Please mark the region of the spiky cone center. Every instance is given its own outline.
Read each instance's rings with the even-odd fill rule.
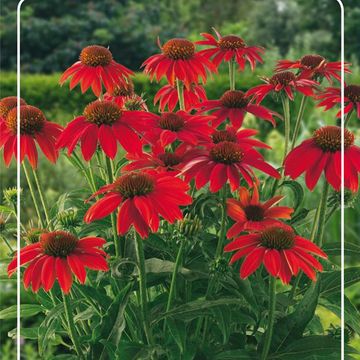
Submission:
[[[137,172],[132,172],[119,177],[114,183],[114,190],[121,194],[122,198],[132,198],[136,196],[141,196],[149,194],[153,191],[155,186],[155,182],[151,175],[145,173]]]
[[[179,38],[175,38],[170,40],[168,40],[162,47],[163,54],[170,59],[175,60],[188,60],[192,58],[194,56],[195,52],[195,45],[190,41],[186,39]]]
[[[260,242],[262,246],[271,249],[282,250],[286,249],[290,249],[294,246],[295,238],[295,234],[293,230],[280,227],[273,226],[263,230],[260,236]]]
[[[10,111],[11,110],[17,107],[17,97],[13,96],[9,96],[11,97],[6,97],[1,99],[0,102],[0,117],[4,118],[5,119]],[[26,101],[21,98],[20,99],[20,106],[26,105]]]
[[[165,152],[167,153],[160,154],[158,157],[164,164],[167,168],[172,168],[177,165],[181,163],[181,158],[177,155],[173,153]]]
[[[132,80],[128,79],[127,82],[124,82],[115,86],[116,87],[112,90],[111,95],[115,97],[119,96],[128,97],[132,96],[134,93],[134,85]]]
[[[243,108],[247,106],[249,102],[249,101],[245,96],[245,95],[242,91],[238,90],[228,90],[221,96],[220,101],[223,106],[229,108]]]
[[[145,102],[140,96],[134,95],[131,98],[127,99],[124,106],[126,110],[134,111],[138,111],[146,109]]]
[[[235,50],[240,48],[244,48],[246,45],[243,39],[235,35],[229,35],[221,38],[218,42],[219,47],[223,50]]]
[[[341,128],[337,126],[325,126],[321,128],[316,130],[313,135],[313,138],[317,146],[319,146],[323,151],[328,152],[335,152],[341,150]],[[344,148],[346,149],[353,145],[355,139],[354,134],[345,128],[344,131]]]
[[[162,113],[160,119],[159,124],[162,129],[176,132],[180,130],[184,127],[185,123],[183,118],[180,116],[176,114],[172,113]]]
[[[315,69],[316,68],[322,63],[325,61],[325,58],[319,55],[314,54],[310,54],[308,55],[304,55],[300,60],[300,64],[307,68],[311,69]]]
[[[45,229],[37,228],[31,228],[24,233],[23,237],[26,243],[31,244],[38,243],[40,240],[41,234],[49,232]]]
[[[67,232],[63,231],[55,231],[41,234],[39,242],[45,254],[55,257],[60,257],[64,258],[69,255],[73,252],[77,245],[78,241],[77,237]]]
[[[224,141],[236,143],[237,142],[237,138],[235,134],[226,130],[216,130],[212,135],[212,139],[214,144],[217,144]]]
[[[20,106],[20,135],[30,135],[32,136],[41,131],[46,121],[46,118],[41,110],[33,106],[27,105]],[[15,134],[17,133],[17,109],[16,107],[9,111],[5,121],[8,128]]]
[[[358,85],[349,85],[345,87],[344,92],[345,97],[347,97],[351,102],[356,103],[360,102],[360,86]]]
[[[232,142],[224,141],[213,146],[210,151],[210,158],[217,163],[230,164],[236,163],[242,160],[244,156],[244,152],[238,144]]]
[[[252,221],[261,221],[264,219],[265,211],[262,206],[256,205],[249,205],[245,207],[244,210],[247,220]]]
[[[102,125],[111,125],[115,122],[120,118],[122,113],[120,107],[115,103],[111,101],[105,101],[107,100],[99,101],[101,100],[96,100],[85,107],[83,114],[88,122],[93,123],[99,126]]]
[[[275,74],[271,77],[269,81],[271,85],[278,86],[276,85],[288,86],[288,85],[296,80],[296,77],[294,73],[290,71],[283,71],[285,72],[280,72]]]
[[[102,46],[94,45],[90,45],[92,46],[85,47],[81,52],[79,58],[82,64],[92,67],[101,66],[106,66],[110,64],[113,59],[112,54],[108,49]]]

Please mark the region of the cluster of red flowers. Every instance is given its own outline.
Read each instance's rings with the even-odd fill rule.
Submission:
[[[283,197],[276,196],[264,202],[260,202],[258,171],[280,180],[281,175],[273,166],[267,163],[258,148],[271,149],[267,144],[253,138],[255,130],[242,128],[244,116],[249,113],[276,126],[276,118],[281,119],[280,115],[260,104],[269,93],[293,99],[296,92],[321,100],[319,105],[330,109],[340,101],[338,88],[328,88],[323,94],[317,91],[320,79],[339,79],[340,63],[334,63],[316,55],[306,55],[298,61],[280,61],[273,76],[262,78],[265,83],[243,92],[232,87],[217,100],[208,100],[203,86],[210,74],[216,73],[223,60],[243,71],[247,62],[253,71],[257,62],[262,63],[263,48],[247,45],[243,39],[234,35],[222,36],[216,32],[217,38],[209,34],[202,34],[204,40],[194,43],[186,39],[174,38],[159,46],[160,53],[152,56],[143,63],[144,72],[157,81],[165,78],[168,83],[155,95],[154,104],[159,103],[160,115],[149,112],[142,97],[135,93],[130,70],[115,62],[109,49],[99,46],[90,46],[83,49],[77,62],[64,72],[60,80],[61,85],[70,77],[70,90],[79,84],[83,93],[90,88],[98,99],[87,105],[82,115],[75,118],[63,130],[59,125],[49,122],[39,109],[20,101],[20,162],[27,156],[33,168],[37,166],[36,142],[50,161],[55,162],[60,149],[66,148],[70,157],[79,144],[84,161],[90,161],[94,154],[102,150],[106,157],[114,159],[118,152],[118,142],[126,152],[127,163],[114,181],[100,188],[86,201],[91,202],[100,195],[105,195],[90,206],[83,219],[87,223],[103,218],[117,210],[117,230],[120,235],[126,234],[132,225],[142,238],[146,238],[150,231],[157,232],[161,218],[171,223],[182,218],[181,206],[189,205],[193,199],[187,194],[191,183],[198,189],[208,184],[211,192],[218,192],[229,184],[232,192],[238,192],[239,199],[228,199],[228,214],[235,222],[228,232],[228,238],[236,238],[225,247],[225,251],[237,250],[230,262],[246,257],[240,269],[241,277],[246,278],[263,262],[269,273],[286,283],[302,269],[312,280],[316,278],[314,269],[321,270],[321,265],[313,256],[327,257],[315,244],[297,235],[291,227],[278,219],[289,220],[294,209],[276,205]],[[64,292],[68,292],[72,283],[72,272],[83,284],[86,274],[84,268],[107,270],[104,251],[99,249],[105,241],[99,238],[78,239],[71,234],[56,231],[42,234],[39,243],[26,246],[21,252],[21,264],[30,263],[24,274],[24,283],[36,291],[42,286],[46,291],[52,288],[56,277]],[[306,140],[287,155],[284,164],[284,173],[295,179],[305,172],[306,185],[312,191],[323,171],[335,191],[340,189],[340,164],[341,134],[339,126],[325,126],[315,131],[311,139]],[[12,97],[0,100],[0,146],[4,148],[4,158],[7,166],[16,150],[17,117],[16,98]],[[356,192],[358,188],[358,173],[360,169],[360,149],[354,145],[354,134],[345,130],[345,186]],[[360,110],[360,86],[348,85],[345,90],[346,113],[356,108],[359,118]],[[9,275],[16,269],[16,257],[9,266]],[[206,49],[197,51],[196,45],[206,45]]]

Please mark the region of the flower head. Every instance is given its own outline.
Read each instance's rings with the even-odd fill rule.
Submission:
[[[297,69],[306,77],[311,78],[315,80],[320,80],[324,77],[331,83],[333,82],[333,78],[340,81],[341,79],[340,75],[341,69],[341,62],[329,62],[323,57],[319,55],[315,54],[308,54],[303,56],[299,59],[295,61],[287,60],[280,60],[277,62],[276,71],[284,71],[292,69]],[[348,67],[350,64],[345,62],[344,67],[346,74],[351,72]]]
[[[76,85],[80,83],[82,93],[86,92],[90,87],[95,95],[99,97],[102,91],[103,86],[108,91],[112,91],[118,83],[126,83],[130,75],[133,75],[133,72],[124,66],[114,61],[112,54],[109,49],[102,46],[94,45],[83,48],[80,54],[79,60],[64,72],[60,79],[61,86],[70,76],[72,78],[70,82],[70,89],[72,90]]]
[[[351,84],[345,85],[344,92],[344,113],[346,114],[354,110],[356,113],[358,118],[360,119],[360,85]],[[324,107],[325,112],[337,105],[340,106],[341,104],[341,89],[333,87],[328,87],[321,93],[315,97],[321,102],[316,106]],[[341,110],[339,110],[336,116],[341,118]]]
[[[266,269],[271,276],[280,278],[283,283],[288,284],[293,276],[297,276],[301,269],[311,280],[316,281],[316,270],[322,271],[323,267],[320,263],[314,256],[315,255],[326,259],[327,255],[317,246],[312,242],[296,234],[290,226],[277,224],[277,225],[267,227],[257,232],[240,236],[224,247],[224,251],[228,252],[236,250],[230,261],[231,264],[245,256],[245,259],[240,268],[240,274],[241,278],[245,279],[259,268],[259,266],[263,263]]]
[[[86,277],[86,267],[90,269],[104,271],[108,271],[108,266],[105,259],[106,253],[100,249],[106,241],[104,239],[96,237],[88,237],[80,239],[70,233],[63,231],[55,231],[51,232],[44,232],[40,235],[39,242],[32,244],[26,246],[20,250],[20,265],[29,264],[24,273],[23,281],[26,289],[31,285],[33,292],[37,292],[41,287],[48,292],[53,286],[56,279],[64,293],[69,293],[73,282],[73,273],[80,283],[85,283]],[[9,277],[16,271],[17,265],[17,254],[10,263],[7,270]]]
[[[154,105],[159,104],[159,111],[164,112],[167,106],[169,112],[173,111],[178,103],[178,92],[175,86],[169,85],[165,85],[157,92],[154,98]],[[190,88],[184,88],[184,101],[185,111],[189,111],[196,105],[203,101],[207,100],[205,89],[201,85],[191,84]]]
[[[41,110],[33,106],[23,104],[20,108],[20,162],[23,162],[25,155],[33,168],[37,168],[38,156],[36,142],[44,154],[51,162],[55,163],[58,157],[58,152],[55,147],[55,143],[57,139],[62,131],[62,126],[49,122]],[[4,147],[4,160],[8,167],[14,154],[17,159],[17,108],[13,107],[7,114],[6,119],[0,119],[0,147]]]
[[[313,80],[309,79],[305,77],[301,74],[297,75],[290,71],[285,71],[276,73],[270,78],[264,77],[262,79],[265,83],[254,87],[247,91],[246,96],[251,97],[255,100],[257,104],[261,103],[264,98],[271,92],[275,92],[277,94],[285,94],[290,100],[294,100],[294,96],[293,91],[297,91],[301,93],[306,96],[314,96],[314,88],[319,84]]]
[[[273,116],[278,114],[260,105],[252,104],[246,94],[239,90],[228,90],[217,100],[206,100],[194,107],[203,112],[212,111],[211,115],[216,118],[212,121],[212,126],[217,127],[228,118],[233,126],[238,128],[241,127],[246,113],[250,113],[259,118],[269,121],[274,127],[276,124]]]
[[[84,217],[85,222],[89,223],[107,216],[118,208],[117,223],[117,227],[119,235],[124,235],[132,225],[142,238],[148,237],[149,231],[156,232],[159,227],[159,215],[172,224],[176,219],[182,219],[182,213],[179,206],[188,205],[193,201],[190,196],[185,193],[189,190],[189,186],[185,182],[166,173],[158,173],[152,172],[141,171],[125,173],[118,178],[112,184],[104,186],[91,197],[104,193],[106,195],[89,208]]]
[[[7,116],[10,111],[11,110],[17,107],[17,97],[15,96],[10,96],[8,97],[2,98],[0,101],[0,119],[5,120]],[[25,101],[21,97],[20,99],[20,106],[25,105],[27,105]]]
[[[278,219],[290,219],[294,209],[284,206],[276,206],[283,198],[283,196],[276,196],[263,203],[260,202],[258,190],[256,186],[254,186],[252,196],[249,191],[249,190],[244,187],[239,188],[239,200],[233,199],[227,199],[227,213],[236,223],[228,230],[227,237],[231,238],[239,234],[243,231],[248,231],[261,230],[267,227],[281,223]]]
[[[285,170],[285,175],[289,176],[293,179],[295,179],[305,172],[305,181],[308,188],[313,190],[323,171],[328,182],[336,191],[340,191],[341,181],[341,128],[336,126],[325,126],[316,130],[313,134],[312,138],[304,141],[290,152],[287,156],[284,162]],[[360,148],[354,144],[355,135],[345,128],[344,149],[344,172],[344,183],[345,187],[353,191],[357,191],[358,187],[358,172],[360,172]]]
[[[149,113],[141,111],[129,111],[123,110],[114,102],[105,100],[103,101],[97,100],[87,105],[82,116],[76,118],[67,125],[57,143],[58,148],[68,148],[68,155],[72,153],[77,143],[81,141],[81,149],[83,156],[86,161],[90,160],[99,144],[109,158],[115,158],[117,151],[117,141],[121,144],[126,151],[133,153],[141,153],[142,149],[142,144],[139,137],[142,132],[153,125],[152,118]]]
[[[152,81],[155,77],[158,83],[161,78],[165,76],[170,85],[175,86],[175,80],[181,80],[189,90],[192,84],[198,84],[200,78],[204,84],[207,79],[207,72],[215,72],[216,70],[213,64],[208,59],[196,52],[194,43],[186,39],[178,38],[173,39],[169,40],[162,46],[158,40],[158,45],[161,50],[161,54],[157,54],[150,57],[142,64],[145,73],[149,74]]]
[[[153,169],[159,172],[169,172],[174,175],[178,174],[182,167],[185,155],[189,147],[181,145],[177,147],[175,151],[169,151],[158,143],[151,147],[151,152],[144,152],[141,154],[127,154],[126,157],[130,162],[123,167],[121,171],[130,171],[142,169]]]
[[[270,165],[265,162],[259,152],[251,148],[242,146],[234,142],[227,141],[223,141],[216,144],[209,145],[204,149],[195,150],[188,153],[186,161],[181,173],[185,176],[185,180],[188,181],[195,177],[195,185],[198,190],[210,181],[210,192],[218,192],[228,180],[233,192],[240,186],[241,176],[251,188],[258,181],[252,169],[253,167],[275,178],[279,178],[280,174]]]
[[[250,148],[259,147],[257,148],[271,149],[271,147],[263,142],[259,140],[252,138],[254,136],[258,134],[258,131],[253,129],[237,129],[232,126],[228,126],[223,130],[213,130],[211,135],[212,143],[216,144],[220,143],[224,141],[233,142],[238,144],[244,148],[248,147]]]
[[[205,40],[197,41],[196,44],[209,46],[209,48],[200,51],[199,53],[207,58],[211,58],[216,67],[218,67],[222,61],[228,62],[233,59],[239,65],[239,70],[243,71],[245,67],[246,62],[249,62],[252,70],[254,70],[257,62],[263,63],[261,55],[264,51],[263,47],[255,46],[247,46],[244,40],[240,36],[232,35],[222,36],[219,32],[214,29],[217,39],[209,33],[202,33],[201,35]]]
[[[156,123],[154,127],[145,132],[144,137],[150,142],[154,144],[160,140],[160,145],[165,146],[170,144],[177,140],[181,141],[187,144],[197,145],[199,141],[208,141],[212,130],[209,125],[209,121],[214,119],[212,116],[200,115],[199,114],[193,115],[181,110],[180,110],[175,113],[169,112],[165,112],[158,115],[152,115]]]

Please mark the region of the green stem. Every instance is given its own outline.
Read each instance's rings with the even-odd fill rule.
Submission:
[[[224,185],[221,191],[221,200],[222,210],[221,225],[219,234],[219,238],[215,254],[215,259],[217,259],[221,256],[226,233],[226,186]]]
[[[235,81],[236,70],[235,66],[236,64],[233,58],[229,61],[229,74],[230,90],[235,90],[235,85],[236,79]]]
[[[65,314],[68,325],[69,334],[75,348],[77,354],[80,359],[84,359],[84,358],[80,344],[78,335],[76,332],[76,330],[72,312],[71,306],[68,295],[63,294],[63,300],[65,312]]]
[[[136,240],[136,249],[138,261],[139,273],[139,279],[140,299],[143,321],[144,329],[146,338],[149,345],[153,343],[152,335],[150,325],[148,313],[148,302],[147,295],[146,278],[145,259],[143,245],[143,241],[137,232],[135,236]]]
[[[88,167],[90,183],[89,184],[93,193],[94,193],[98,190],[97,189],[95,181],[94,174],[92,169],[91,160],[89,161],[89,165]]]
[[[24,160],[23,164],[22,162],[24,172],[29,188],[30,192],[34,205],[36,212],[40,222],[42,228],[45,228],[45,225],[41,214],[39,205],[37,200],[35,196],[35,193],[33,185],[31,181],[27,167]]]
[[[185,110],[184,95],[184,88],[182,82],[179,80],[177,80],[177,90],[179,102],[179,106],[180,110]]]
[[[272,338],[273,333],[273,329],[275,317],[276,299],[276,279],[277,278],[270,276],[269,285],[269,305],[268,322],[267,329],[265,334],[265,338],[264,345],[261,356],[261,360],[266,360],[268,355]]]
[[[6,238],[5,236],[0,235],[0,239],[2,239],[5,243],[9,249],[11,253],[11,254],[15,252],[14,251],[10,244]]]
[[[185,242],[184,239],[181,239],[180,247],[179,248],[176,259],[173,271],[172,276],[169,293],[166,309],[166,313],[170,310],[172,303],[176,290],[176,285],[177,275],[181,262],[181,261],[183,254]],[[166,324],[166,320],[165,318],[164,325],[164,329],[165,331]]]
[[[48,226],[50,225],[50,218],[47,206],[40,182],[35,169],[33,169],[32,168],[33,174],[37,188],[42,206],[45,214],[46,221]]]
[[[292,139],[292,143],[291,146],[290,151],[294,149],[297,140],[302,121],[305,108],[307,100],[307,98],[304,94],[303,96],[300,105],[299,110],[296,121]]]
[[[284,123],[285,129],[284,133],[285,137],[284,152],[283,164],[288,152],[289,143],[290,137],[290,110],[289,99],[287,96],[283,96],[282,99],[283,110],[284,116]]]
[[[344,124],[345,129],[348,125],[353,112],[353,109],[351,109],[348,113],[345,119]]]
[[[113,238],[115,249],[115,253],[116,257],[117,257],[121,256],[122,252],[121,246],[117,232],[116,217],[116,213],[112,212],[110,216],[111,216],[111,221],[113,234]],[[107,173],[108,183],[110,184],[114,182],[113,173],[113,167],[110,158],[109,158],[105,155],[104,154],[106,163]]]
[[[319,205],[319,217],[317,233],[316,238],[316,242],[319,247],[321,247],[323,243],[323,237],[325,225],[326,215],[327,206],[327,202],[329,190],[329,185],[325,178],[324,181],[323,189]]]

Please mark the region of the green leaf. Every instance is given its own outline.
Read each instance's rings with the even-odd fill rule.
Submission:
[[[150,258],[145,261],[145,266],[146,272],[150,280],[152,274],[159,275],[167,276],[172,274],[175,264],[174,262],[169,261],[156,258]],[[199,271],[192,270],[183,267],[179,267],[179,273],[183,275],[187,280],[191,281],[203,278],[208,278],[208,275]]]
[[[237,306],[241,309],[241,316],[245,323],[255,323],[256,318],[255,314],[250,311],[248,305],[242,299],[232,298],[224,298],[216,300],[210,300],[200,299],[175,307],[166,313],[158,316],[154,322],[155,323],[165,318],[170,317],[185,320],[189,320],[205,315],[211,315],[211,309],[218,307],[230,305]]]
[[[253,360],[258,358],[258,354],[254,351],[250,351],[243,349],[237,349],[235,350],[225,351],[217,354],[211,359],[214,360]]]
[[[136,360],[150,359],[151,352],[151,348],[150,347],[140,343],[133,342],[129,342],[121,341],[117,350],[117,359],[138,359]]]
[[[323,245],[322,249],[327,255],[332,256],[340,256],[341,254],[341,243],[339,242],[330,242],[332,243],[327,243]],[[360,246],[356,244],[352,243],[346,243],[344,250],[344,251],[345,256],[358,256],[360,252]]]
[[[20,328],[20,336],[26,339],[36,340],[38,337],[38,327],[33,327],[35,328]],[[17,333],[17,328],[15,328],[8,332],[8,336],[13,339],[16,339]]]
[[[352,303],[345,295],[344,300],[344,305],[345,323],[353,329],[356,333],[360,335],[360,314],[356,307]],[[341,298],[340,293],[336,293],[338,294],[333,294],[325,298],[320,298],[319,304],[331,311],[341,319]]]
[[[287,344],[301,337],[307,325],[313,317],[317,306],[320,287],[320,278],[319,280],[308,289],[303,298],[297,306],[294,312],[276,321],[274,328],[275,329],[272,340],[271,347],[271,351],[275,352],[282,348]]]
[[[304,197],[304,191],[302,187],[298,182],[294,181],[284,181],[279,185],[279,189],[282,186],[287,187],[291,190],[294,196],[294,206],[295,211],[299,208],[303,201]]]
[[[339,270],[334,271],[324,272],[321,277],[322,278],[321,283],[322,283],[321,290],[321,296],[327,296],[341,291],[341,271]],[[344,288],[348,287],[359,282],[360,282],[360,267],[349,267],[344,270]]]
[[[51,342],[51,340],[55,340],[55,335],[58,324],[58,319],[56,318],[52,318],[52,321],[49,323],[46,318],[41,324],[39,328],[38,335],[38,344],[39,354],[42,356]]]
[[[39,313],[44,311],[44,309],[41,305],[31,304],[21,304],[20,309],[20,317],[22,318],[31,317]],[[18,318],[17,317],[17,305],[13,305],[1,311],[0,312],[0,318],[1,320]]]
[[[231,312],[229,308],[227,307],[217,307],[213,309],[212,310],[215,321],[216,321],[223,336],[223,345],[227,344],[228,341],[230,336],[231,328],[229,325],[231,324]]]
[[[341,344],[340,340],[334,338],[329,336],[309,336],[296,341],[287,346],[283,351],[279,353],[273,354],[269,356],[269,360],[275,359],[308,360],[317,360],[321,359],[332,360],[336,360],[340,359],[341,349]],[[355,349],[345,344],[345,354],[354,354],[358,353]]]
[[[15,214],[15,212],[13,208],[3,205],[0,205],[0,212],[6,214],[10,213]]]
[[[168,327],[170,331],[172,337],[178,346],[181,354],[184,352],[184,347],[186,340],[186,328],[184,323],[179,321],[168,319],[167,324]]]

